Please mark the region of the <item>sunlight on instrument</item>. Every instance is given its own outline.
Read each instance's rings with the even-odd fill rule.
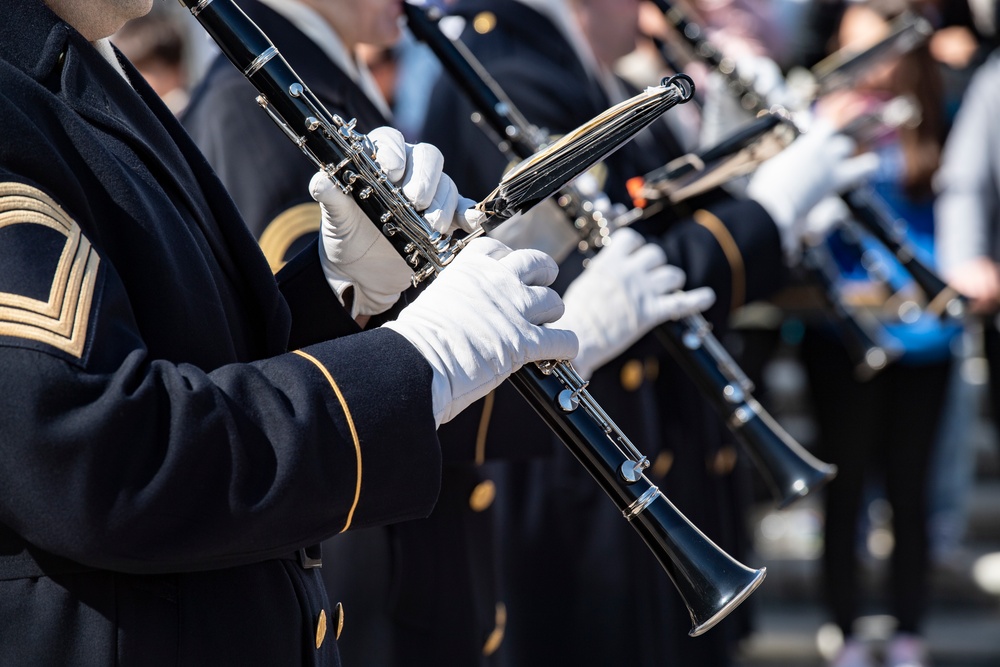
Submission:
[[[779,506],[784,507],[816,490],[834,477],[836,469],[816,459],[782,429],[751,394],[754,385],[713,334],[711,324],[700,314],[694,314],[675,322],[664,323],[655,329],[655,334],[695,384],[749,454]],[[516,158],[524,158],[542,144],[541,132],[527,121],[465,45],[444,35],[427,11],[407,3],[405,9],[411,33],[429,46],[476,108],[477,124],[488,129],[491,136],[512,138],[498,145],[499,149]],[[633,222],[630,214],[612,219],[605,218],[588,198],[571,185],[560,191],[556,201],[579,236],[579,250],[584,253],[597,252],[612,231]]]
[[[510,377],[512,383],[592,475],[656,556],[682,595],[692,617],[691,635],[704,633],[741,603],[763,580],[766,570],[745,567],[720,549],[683,516],[643,473],[650,463],[611,420],[587,390],[587,384],[567,361],[530,363]],[[414,283],[435,277],[468,242],[437,234],[380,169],[368,138],[354,130],[354,123],[330,114],[297,76],[263,32],[230,0],[179,0],[195,16],[225,54],[259,92],[257,101],[312,163],[352,197],[414,269]],[[608,154],[672,106],[690,99],[691,88],[686,78],[676,76],[616,107],[530,159],[507,177],[480,207],[486,217],[484,230],[548,196]]]

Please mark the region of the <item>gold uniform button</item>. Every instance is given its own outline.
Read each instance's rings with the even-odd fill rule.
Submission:
[[[664,451],[659,452],[652,466],[652,472],[655,477],[660,478],[664,477],[672,467],[674,460],[673,452],[664,450]]]
[[[344,609],[342,603],[338,602],[334,609],[335,640],[339,640],[344,626]]]
[[[319,649],[322,645],[326,635],[327,629],[327,618],[325,610],[321,610],[317,620],[317,625],[315,641],[316,648]]]
[[[646,380],[652,383],[656,381],[659,375],[660,370],[659,361],[656,357],[647,357],[645,360],[644,368]]]
[[[711,471],[718,476],[723,476],[732,472],[735,467],[737,460],[737,451],[733,446],[728,445],[719,449],[709,466]]]
[[[495,483],[491,480],[484,480],[475,486],[470,495],[469,501],[469,505],[472,510],[477,512],[481,512],[489,508],[495,500],[496,494],[496,490]]]
[[[486,34],[491,31],[496,27],[497,20],[495,14],[487,10],[476,15],[473,20],[472,24],[475,31],[480,34]]]
[[[484,656],[488,657],[495,653],[501,644],[504,638],[507,619],[506,606],[502,602],[495,605],[495,626],[487,638],[483,646],[482,652]]]
[[[621,385],[626,391],[633,392],[639,389],[642,384],[645,377],[645,372],[643,363],[635,358],[625,363],[622,367],[620,373],[620,381]]]

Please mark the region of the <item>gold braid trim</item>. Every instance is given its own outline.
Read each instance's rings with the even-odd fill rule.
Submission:
[[[485,449],[489,425],[491,418],[495,400],[495,392],[490,391],[484,399],[483,409],[477,432],[475,451],[475,465],[482,465],[485,460]]]
[[[708,230],[715,238],[726,258],[731,269],[732,291],[730,310],[734,310],[745,304],[746,292],[746,279],[745,266],[741,252],[737,244],[724,224],[718,217],[703,209],[694,212],[694,221]]]
[[[89,316],[96,284],[100,259],[76,223],[47,194],[20,182],[0,183],[0,229],[18,224],[33,224],[51,229],[65,236],[66,240],[53,276],[48,298],[44,301],[13,293],[0,293],[0,334],[32,340],[48,344],[77,358],[81,357],[86,344]]]
[[[258,241],[262,251],[267,259],[273,273],[277,273],[286,263],[285,258],[289,249],[295,241],[307,233],[316,232],[320,229],[321,211],[318,203],[308,202],[291,207],[274,218],[263,231]]]
[[[339,387],[325,366],[314,357],[300,350],[296,350],[292,352],[313,363],[320,371],[329,383],[341,406],[347,420],[355,448],[357,465],[355,496],[344,526],[340,532],[345,532],[350,526],[360,498],[362,475],[362,456],[359,438],[349,407]]]

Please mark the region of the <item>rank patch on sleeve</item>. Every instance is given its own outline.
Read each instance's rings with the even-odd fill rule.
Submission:
[[[77,224],[48,196],[36,188],[20,183],[0,183],[0,335],[27,339],[48,344],[77,358],[81,357],[86,343],[87,327],[100,260]]]

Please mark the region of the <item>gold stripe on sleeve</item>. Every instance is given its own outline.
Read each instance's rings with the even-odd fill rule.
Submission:
[[[495,400],[495,392],[491,391],[484,399],[484,403],[480,421],[477,432],[475,451],[475,465],[482,465],[485,460],[485,451],[487,435]]]
[[[362,456],[359,438],[352,416],[346,401],[339,387],[324,365],[314,357],[300,350],[295,350],[293,353],[306,359],[316,366],[327,380],[332,388],[345,414],[355,447],[357,466],[355,496],[347,517],[345,525],[340,532],[346,531],[350,526],[360,498],[362,475]]]
[[[722,221],[716,215],[702,209],[695,212],[693,217],[696,223],[706,228],[715,238],[723,252],[730,266],[732,279],[732,292],[730,310],[734,310],[744,304],[746,296],[746,286],[745,265],[739,247]]]

